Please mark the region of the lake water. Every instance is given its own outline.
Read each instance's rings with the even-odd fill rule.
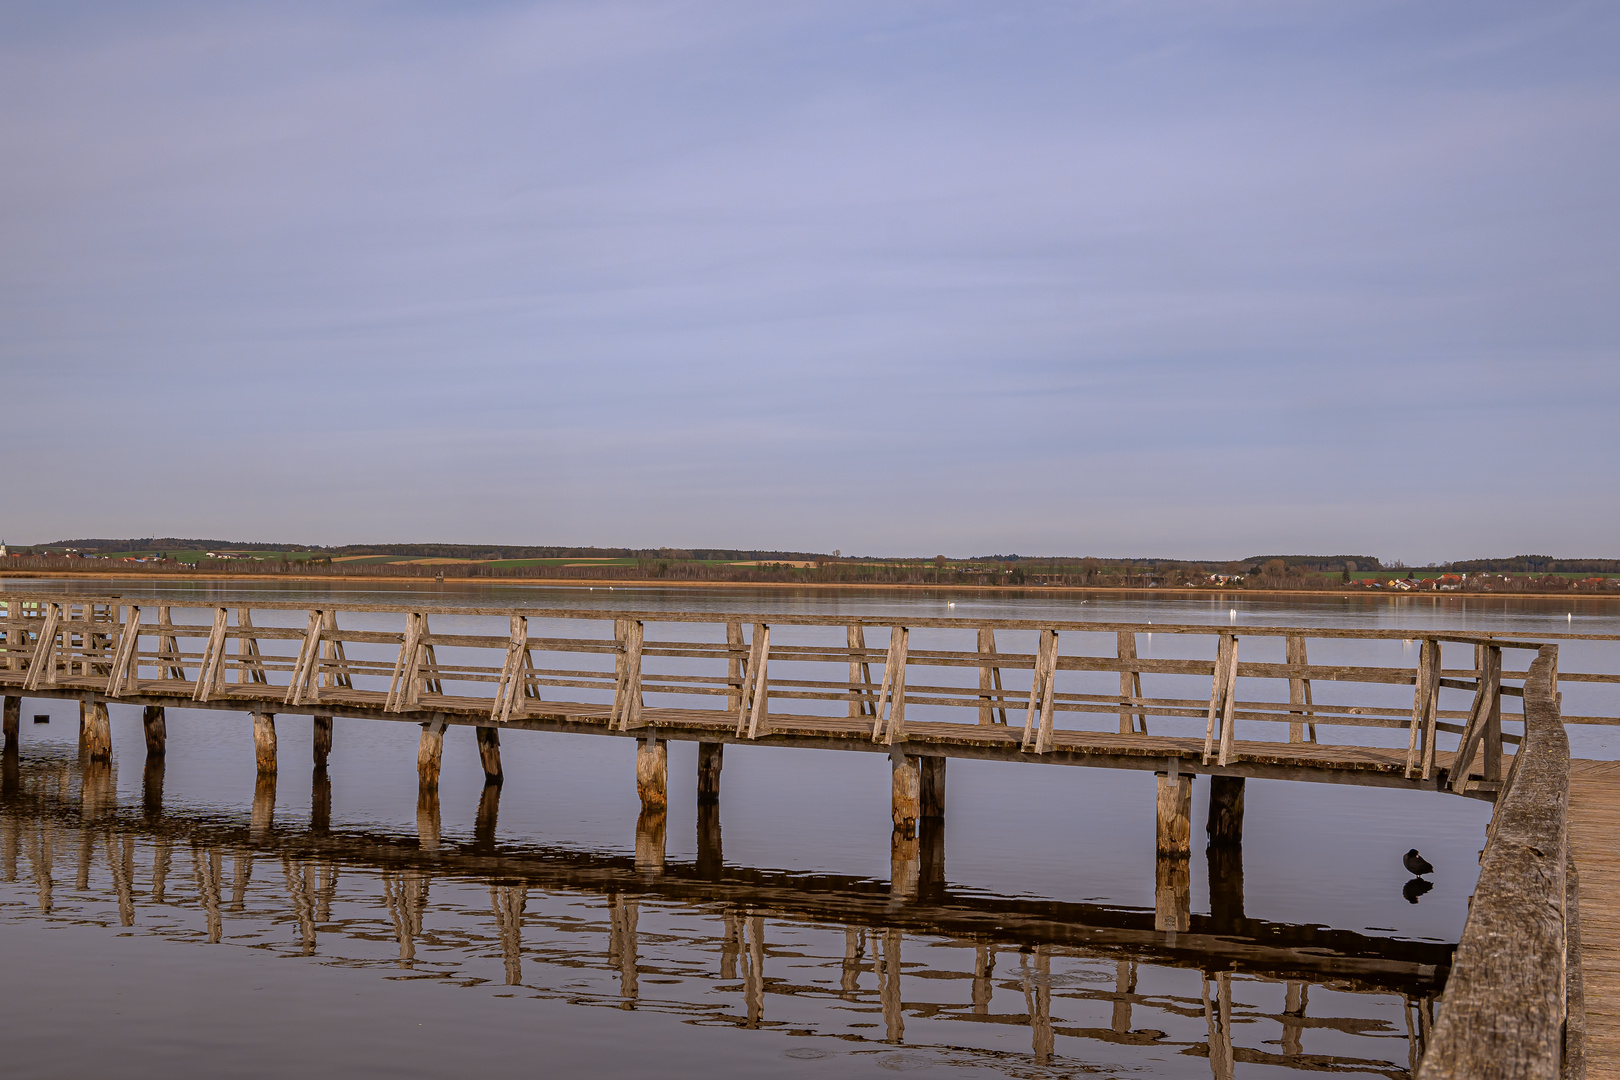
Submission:
[[[169,752],[160,770],[145,769],[138,708],[111,704],[115,761],[101,770],[80,764],[73,702],[27,700],[20,757],[8,763],[0,812],[0,927],[10,965],[3,985],[9,1071],[18,1076],[74,1076],[111,1066],[119,1075],[472,1074],[850,1076],[906,1071],[1013,1077],[1098,1073],[1205,1076],[1270,1068],[1404,1075],[1430,978],[1420,968],[1459,935],[1490,808],[1479,801],[1413,792],[1250,780],[1239,896],[1211,889],[1206,858],[1194,845],[1192,932],[1176,943],[1152,932],[1155,882],[1152,774],[953,760],[944,833],[917,897],[890,897],[889,767],[884,757],[749,746],[728,747],[718,822],[699,817],[692,744],[671,744],[666,871],[655,878],[634,866],[638,808],[630,740],[514,732],[502,745],[506,782],[494,798],[484,788],[471,732],[452,730],[445,744],[438,851],[424,850],[417,829],[414,725],[339,720],[328,774],[312,773],[309,721],[292,715],[278,721],[281,769],[272,791],[257,785],[248,717],[206,710],[169,711]],[[5,581],[5,593],[117,593],[176,605],[279,600],[858,615],[1276,625],[1620,633],[1620,606],[1612,602],[1417,597],[1140,599],[1101,595],[1004,597],[940,592],[533,588],[510,585],[128,581]],[[1362,975],[1289,967],[1287,947],[1327,940],[1362,955]],[[1400,854],[1415,845],[1436,865],[1433,890],[1409,902]],[[1570,645],[1563,668],[1616,671],[1614,646]],[[1610,729],[1576,729],[1577,754],[1615,757]],[[1357,657],[1411,663],[1399,641],[1345,645]],[[1147,655],[1193,655],[1194,644],[1154,635]],[[1604,706],[1601,696],[1570,683],[1565,709]],[[1195,785],[1195,838],[1202,832],[1204,780]]]

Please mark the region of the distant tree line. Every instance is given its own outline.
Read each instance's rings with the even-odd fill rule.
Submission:
[[[834,554],[747,549],[630,548],[445,544],[307,545],[148,537],[137,539],[87,539],[59,541],[39,548],[75,548],[84,554],[139,551],[281,552],[281,558],[216,558],[199,565],[170,560],[89,567],[81,558],[54,553],[25,554],[5,560],[4,569],[186,574],[200,572],[263,575],[313,572],[359,578],[555,578],[586,581],[645,580],[830,584],[1182,588],[1203,587],[1302,590],[1383,587],[1407,568],[1367,555],[1271,555],[1228,561],[995,554],[966,559],[850,557]],[[1620,559],[1564,559],[1535,555],[1470,560],[1434,565],[1406,577],[1411,587],[1469,591],[1565,591],[1599,586],[1571,581],[1569,575],[1620,574]],[[414,564],[335,561],[348,556],[470,560],[466,562]],[[500,566],[495,560],[617,560],[616,564]],[[1440,574],[1456,575],[1457,581],[1438,581]]]

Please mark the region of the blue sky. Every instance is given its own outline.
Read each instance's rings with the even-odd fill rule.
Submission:
[[[1620,9],[1607,4],[1218,1],[1195,3],[606,3],[0,5],[0,362],[7,463],[0,471],[0,535],[11,541],[156,533],[332,543],[394,540],[756,547],[901,554],[1047,552],[1228,558],[1273,551],[1362,552],[1414,561],[1524,552],[1617,556],[1620,362]]]

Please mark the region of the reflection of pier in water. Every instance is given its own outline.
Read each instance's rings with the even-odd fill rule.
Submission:
[[[7,755],[0,818],[0,877],[29,883],[38,912],[73,918],[90,895],[113,898],[119,923],[177,939],[240,942],[350,966],[378,966],[468,984],[503,983],[543,997],[679,1013],[699,1023],[775,1028],[886,1044],[1007,1053],[1009,1032],[1028,1029],[1017,1050],[1044,1064],[1056,1055],[1094,1060],[1102,1044],[1124,1053],[1207,1055],[1215,1077],[1231,1076],[1235,1063],[1402,1075],[1418,1060],[1449,961],[1451,947],[1245,918],[1240,894],[1214,898],[1210,916],[1191,916],[1187,932],[1154,930],[1155,913],[1095,905],[982,898],[950,891],[927,833],[918,839],[921,865],[898,897],[891,882],[721,866],[717,814],[701,814],[702,852],[697,863],[649,862],[639,837],[640,858],[494,847],[498,788],[486,788],[471,844],[439,840],[435,805],[420,837],[330,831],[330,781],[318,776],[310,829],[276,829],[273,791],[261,781],[249,820],[163,813],[161,759],[146,769],[140,806],[117,804],[111,765]],[[1325,1032],[1337,1053],[1307,1052],[1312,1032]],[[72,903],[57,896],[66,870],[71,859]],[[1382,1009],[1345,1008],[1369,995],[1381,998]]]

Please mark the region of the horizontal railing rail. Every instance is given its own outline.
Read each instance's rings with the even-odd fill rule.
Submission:
[[[1407,732],[1403,775],[1428,781],[1443,771],[1452,789],[1489,793],[1501,784],[1504,749],[1520,742],[1502,723],[1523,720],[1501,704],[1524,693],[1503,655],[1543,644],[1491,632],[1019,620],[468,607],[421,608],[345,602],[319,606],[273,601],[185,606],[115,597],[13,596],[0,598],[0,684],[98,693],[108,698],[182,692],[198,703],[240,699],[299,708],[334,701],[387,713],[482,712],[495,724],[567,708],[624,732],[680,716],[728,717],[736,738],[764,738],[790,719],[843,720],[843,735],[891,745],[948,724],[1040,756],[1106,716],[1121,736],[1202,735],[1202,763],[1226,766],[1241,758],[1236,725],[1246,724],[1246,744],[1285,724],[1288,744],[1317,744],[1319,726],[1351,733],[1382,728]],[[1413,664],[1309,661],[1309,642],[1341,649],[1353,642],[1417,644]],[[1211,657],[1139,655],[1143,634],[1205,639]],[[1620,675],[1554,672],[1550,680],[1615,683]],[[204,612],[205,621],[176,623],[175,612]],[[1620,717],[1592,716],[1565,719],[1614,724]],[[1438,751],[1441,735],[1457,737],[1454,750]],[[872,630],[887,630],[887,641],[867,640]],[[964,648],[942,648],[955,633]]]

